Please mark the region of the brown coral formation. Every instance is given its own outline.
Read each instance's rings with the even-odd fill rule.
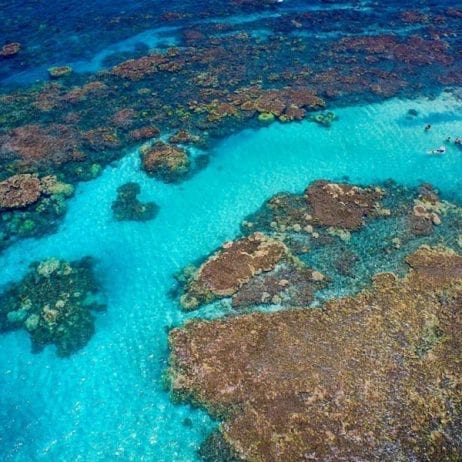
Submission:
[[[61,164],[73,159],[73,156],[77,150],[79,142],[77,131],[67,125],[57,124],[51,124],[47,126],[36,124],[31,124],[13,129],[5,135],[0,137],[0,158],[17,158],[32,163],[50,163]]]
[[[218,296],[229,296],[236,292],[240,287],[251,279],[254,275],[264,271],[271,271],[280,260],[287,250],[281,242],[268,237],[261,233],[255,233],[245,238],[225,244],[216,254],[211,257],[200,267],[196,276],[197,285],[204,289],[209,291]]]
[[[109,127],[99,127],[82,133],[82,137],[85,145],[88,149],[96,151],[111,149],[116,149],[120,147],[121,143],[117,133],[115,130]]]
[[[160,132],[160,131],[157,127],[151,126],[145,126],[147,127],[142,127],[138,129],[133,130],[129,132],[129,136],[131,140],[136,141],[144,141],[159,136]]]
[[[432,234],[434,225],[441,225],[441,216],[440,216],[444,209],[444,204],[440,200],[437,193],[432,189],[431,185],[423,184],[419,189],[419,195],[415,202],[409,217],[409,227],[412,234],[416,236],[426,236]]]
[[[188,172],[190,164],[189,158],[185,150],[175,146],[159,141],[150,146],[143,146],[141,149],[142,168],[150,175],[168,182],[175,181]]]
[[[197,270],[187,267],[179,278],[184,285],[184,292],[180,300],[183,308],[187,310],[198,308],[201,304],[210,302],[217,298],[232,297],[232,306],[237,309],[245,308],[258,304],[279,304],[286,305],[296,303],[310,304],[313,300],[314,293],[326,285],[327,279],[323,274],[310,268],[294,256],[283,242],[276,237],[272,237],[260,232],[254,232],[246,237],[225,243],[218,251],[207,259]]]
[[[240,264],[246,265],[247,253],[240,260],[238,252],[234,252],[247,238],[240,238],[228,244],[206,260],[199,269],[187,266],[177,278],[181,304],[184,309],[195,309],[219,298],[228,297],[232,307],[236,309],[254,309],[256,305],[308,306],[317,298],[323,298],[325,294],[317,292],[329,285],[327,290],[332,293],[354,293],[366,288],[373,274],[378,271],[403,271],[403,256],[411,252],[420,245],[445,245],[457,249],[457,230],[461,228],[462,218],[460,208],[455,204],[439,199],[437,192],[427,183],[416,189],[410,189],[388,182],[379,186],[359,186],[318,180],[308,186],[303,194],[279,193],[269,199],[254,213],[247,216],[241,223],[242,236],[264,235],[286,247],[284,254],[272,269],[254,274],[242,284],[236,284],[234,271],[241,271]],[[197,277],[204,267],[217,280],[232,281],[232,289],[221,294],[212,290]]]
[[[48,69],[48,73],[50,78],[53,79],[57,79],[70,75],[73,71],[72,67],[68,66],[55,66],[57,67],[52,67]]]
[[[420,66],[436,63],[447,65],[451,63],[453,58],[447,54],[448,47],[447,43],[439,39],[431,40],[426,40],[420,36],[416,35],[412,35],[403,40],[394,35],[378,35],[376,36],[350,37],[342,38],[335,46],[336,51],[345,51],[347,50],[377,56],[384,60],[395,60],[399,62]]]
[[[313,301],[315,292],[324,287],[327,283],[326,277],[321,273],[301,264],[289,261],[281,263],[272,271],[262,273],[253,277],[236,292],[232,298],[232,304],[233,308],[238,309],[250,307],[261,304],[302,305],[308,305]]]
[[[413,234],[417,236],[423,236],[432,234],[434,224],[439,223],[439,216],[432,212],[428,212],[423,205],[415,205],[409,218],[410,229]]]
[[[29,174],[18,174],[10,177],[0,183],[0,210],[5,209],[13,209],[22,208],[37,202],[41,194],[41,184],[38,178]]]
[[[330,226],[337,227],[349,230],[354,230],[360,228],[363,224],[366,217],[379,207],[378,202],[382,196],[382,192],[378,189],[370,188],[363,188],[347,184],[335,183],[330,183],[326,181],[318,181],[309,186],[305,193],[308,201],[310,205],[313,217],[316,223],[322,226]]]
[[[407,263],[420,275],[428,279],[443,280],[449,277],[462,280],[462,257],[447,249],[434,249],[427,247],[422,247],[414,254],[410,255],[407,259]]]
[[[72,196],[74,189],[72,185],[59,181],[56,176],[50,175],[40,178],[35,175],[29,174],[16,174],[0,182],[0,211],[24,208],[35,203],[40,199],[42,195],[47,196],[57,196],[68,197]]]
[[[116,66],[111,70],[112,74],[118,77],[130,80],[140,80],[146,77],[154,74],[159,71],[161,65],[169,62],[166,56],[159,54],[154,54],[152,55],[148,55],[138,59],[130,59]]]
[[[199,136],[195,135],[192,134],[185,130],[179,130],[179,131],[169,137],[169,142],[175,144],[196,144],[200,143],[201,140]]]
[[[303,119],[304,113],[302,108],[306,107],[311,109],[324,107],[326,103],[312,91],[305,88],[291,89],[293,88],[286,88],[279,90],[269,90],[265,91],[254,101],[254,109],[261,113],[270,113],[278,117],[285,116],[288,120],[299,119]]]
[[[461,428],[462,424],[462,310],[462,257],[442,249],[421,248],[407,259],[412,269],[406,277],[399,279],[391,273],[376,274],[371,288],[351,297],[334,300],[325,304],[322,310],[296,309],[267,314],[259,313],[212,321],[192,322],[170,333],[172,390],[175,394],[191,399],[224,417],[221,432],[227,444],[246,461],[369,461],[460,460],[462,456]]]

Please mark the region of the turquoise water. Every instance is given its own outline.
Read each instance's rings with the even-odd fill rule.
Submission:
[[[339,118],[329,130],[311,123],[275,124],[256,131],[247,130],[225,140],[217,146],[208,167],[182,185],[166,185],[148,178],[139,171],[136,151],[109,168],[97,180],[79,185],[64,222],[58,233],[42,239],[21,241],[0,257],[0,284],[21,278],[29,262],[51,256],[74,260],[88,254],[98,259],[97,271],[107,297],[108,311],[98,315],[95,335],[85,348],[68,359],[57,358],[51,348],[32,356],[27,333],[15,332],[0,337],[0,386],[2,393],[0,421],[8,426],[0,434],[0,452],[4,461],[68,461],[91,462],[112,460],[131,461],[195,461],[198,446],[215,424],[202,411],[172,404],[161,386],[167,359],[167,328],[184,322],[188,318],[168,295],[175,272],[238,234],[241,220],[256,209],[270,196],[280,191],[300,192],[311,180],[319,178],[340,179],[347,174],[351,182],[372,183],[390,178],[412,186],[423,180],[433,183],[448,195],[462,201],[462,151],[450,144],[445,156],[428,156],[426,151],[439,147],[447,136],[462,136],[462,104],[448,94],[434,100],[404,101],[392,100],[382,104],[337,110]],[[161,206],[158,216],[149,223],[119,223],[112,219],[110,206],[116,194],[116,188],[127,181],[139,181],[142,189],[140,200],[153,200]],[[418,118],[406,116],[410,107],[420,112]],[[434,127],[427,133],[422,129],[428,122]]]

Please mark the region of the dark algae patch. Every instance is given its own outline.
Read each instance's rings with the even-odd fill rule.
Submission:
[[[198,452],[201,459],[205,462],[239,462],[243,460],[229,445],[224,439],[222,433],[218,431],[215,431],[210,434],[202,444]]]
[[[89,258],[84,258],[78,261],[69,262],[52,258],[32,264],[29,271],[22,280],[7,287],[0,297],[0,332],[6,332],[18,329],[25,329],[31,337],[33,351],[40,352],[47,344],[55,344],[58,356],[69,356],[82,348],[89,342],[95,331],[93,311],[99,311],[104,309],[99,291],[99,286],[95,278],[93,270],[93,261]]]
[[[145,221],[152,220],[156,215],[158,211],[158,206],[153,202],[144,203],[138,200],[137,196],[141,191],[139,184],[130,182],[120,186],[117,190],[117,196],[112,205],[112,209],[115,219],[119,221]]]

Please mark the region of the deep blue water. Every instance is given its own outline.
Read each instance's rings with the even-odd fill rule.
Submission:
[[[169,185],[147,178],[139,169],[136,149],[114,165],[108,166],[98,179],[79,185],[58,233],[39,239],[22,240],[0,255],[0,284],[21,279],[30,262],[52,256],[73,260],[91,254],[97,261],[97,275],[107,299],[108,311],[97,315],[96,334],[86,347],[68,359],[57,358],[52,346],[39,354],[31,354],[28,336],[23,330],[0,336],[0,460],[7,462],[58,461],[94,462],[101,461],[198,461],[197,448],[216,424],[201,410],[172,403],[162,384],[168,357],[167,331],[194,316],[219,316],[231,310],[226,301],[187,315],[180,311],[177,301],[169,296],[176,272],[238,235],[240,222],[272,195],[281,191],[300,192],[313,179],[324,178],[339,180],[347,175],[351,182],[376,183],[390,178],[407,185],[416,185],[423,181],[431,182],[449,198],[462,202],[462,151],[451,145],[445,156],[427,156],[427,151],[440,146],[447,136],[462,136],[462,103],[452,94],[444,93],[434,100],[420,99],[413,101],[394,99],[379,104],[348,107],[336,111],[339,118],[329,130],[309,122],[276,124],[256,130],[245,130],[218,143],[207,168],[183,184]],[[119,1],[69,2],[0,1],[1,36],[2,42],[20,41],[26,49],[21,58],[3,62],[0,77],[7,84],[26,84],[45,77],[49,65],[72,63],[76,72],[94,72],[105,67],[106,60],[115,54],[129,56],[146,49],[181,44],[181,29],[194,23],[226,20],[237,27],[254,23],[256,30],[264,29],[273,16],[293,9],[310,10],[334,8],[329,2],[286,1],[260,10],[227,2],[123,2]],[[114,220],[110,209],[117,187],[130,180],[141,184],[143,200],[154,200],[161,208],[155,220],[145,223],[121,223]],[[337,2],[335,8],[351,8],[359,12],[365,8],[381,10],[374,2]],[[186,19],[164,23],[158,14],[172,10],[192,13]],[[441,8],[457,2],[423,2],[423,7]],[[418,109],[419,117],[407,118],[409,108]],[[423,135],[422,126],[432,123],[432,131]]]
[[[160,0],[127,2],[108,0],[100,0],[96,2],[83,2],[76,0],[65,2],[39,0],[17,1],[1,0],[0,5],[0,17],[2,28],[0,35],[0,45],[11,42],[19,42],[24,46],[21,55],[14,59],[3,61],[0,70],[0,83],[11,85],[29,84],[47,78],[46,69],[51,66],[72,64],[77,72],[92,72],[105,67],[105,59],[112,57],[107,63],[119,62],[137,52],[141,53],[153,48],[164,48],[175,44],[184,45],[182,30],[198,27],[207,30],[207,24],[225,23],[235,31],[259,32],[261,36],[277,33],[276,21],[287,14],[308,12],[343,11],[353,31],[357,33],[367,31],[370,19],[375,18],[378,28],[394,30],[398,11],[417,8],[421,11],[436,14],[450,7],[460,7],[460,2],[453,0],[392,1],[382,4],[368,0],[342,0],[333,2],[318,0],[285,0],[281,3],[274,0],[264,0],[260,2],[224,0],[212,1],[164,1]],[[342,23],[334,21],[328,24],[325,30],[316,29],[312,31],[318,38],[324,34],[348,34]],[[167,21],[163,15],[170,12],[180,13],[180,18],[171,18]],[[362,13],[370,15],[366,20]],[[374,33],[375,27],[369,31]]]

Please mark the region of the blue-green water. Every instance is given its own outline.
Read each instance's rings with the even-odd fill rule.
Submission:
[[[201,411],[171,403],[161,384],[167,360],[167,328],[184,322],[187,317],[168,294],[175,272],[238,234],[241,220],[256,209],[270,196],[280,191],[301,191],[311,180],[319,178],[340,179],[346,174],[352,182],[372,183],[390,178],[410,186],[427,180],[455,199],[462,200],[462,150],[451,144],[443,156],[429,156],[425,152],[440,146],[446,137],[462,136],[462,104],[448,94],[434,100],[404,101],[392,100],[382,104],[337,110],[339,118],[328,130],[306,121],[287,125],[275,124],[257,131],[244,131],[225,140],[216,148],[209,166],[182,185],[166,185],[148,178],[139,169],[136,151],[105,171],[97,180],[79,185],[64,222],[58,233],[42,239],[19,242],[0,257],[0,284],[21,278],[30,262],[51,256],[73,260],[89,254],[98,260],[97,271],[107,297],[108,311],[98,316],[95,335],[86,347],[68,359],[57,358],[51,346],[39,355],[31,355],[28,336],[24,331],[0,336],[0,386],[2,399],[0,409],[0,455],[1,460],[22,462],[37,461],[195,461],[197,448],[215,424]],[[161,206],[158,216],[149,223],[120,223],[113,220],[110,206],[116,194],[116,187],[128,181],[141,183],[141,200],[153,200]],[[420,112],[417,117],[406,116],[410,107]],[[428,122],[433,128],[426,134],[423,129]]]

